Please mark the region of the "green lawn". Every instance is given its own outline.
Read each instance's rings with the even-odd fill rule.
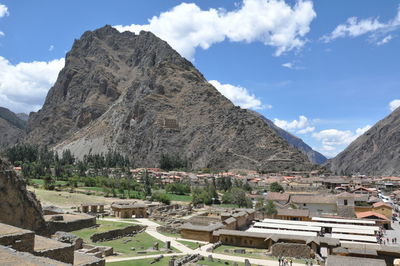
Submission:
[[[44,179],[30,179],[30,182],[33,184],[40,185],[38,186],[43,186],[44,184]],[[55,185],[59,185],[63,186],[67,184],[69,182],[60,180],[58,181],[57,182],[56,180]]]
[[[91,244],[102,246],[109,246],[114,248],[114,252],[119,253],[123,256],[141,256],[146,255],[161,254],[166,252],[164,251],[153,251],[148,249],[152,248],[155,242],[159,242],[159,247],[160,249],[165,247],[165,243],[154,238],[145,232],[136,235],[132,237],[124,237],[119,239],[108,241],[92,243],[89,237],[94,234],[120,228],[124,228],[131,225],[126,223],[98,220],[96,224],[100,224],[100,226],[96,228],[89,228],[83,229],[76,231],[70,232],[82,238],[86,243]],[[147,251],[147,254],[137,254],[137,251]],[[135,250],[130,249],[135,247]],[[178,250],[172,249],[176,252]]]
[[[245,248],[235,246],[223,245],[214,250],[214,253],[216,253],[235,256],[252,258],[259,259],[269,260],[273,260],[277,261],[278,259],[277,257],[269,256],[263,254],[261,254],[266,252],[266,249]],[[235,253],[233,251],[236,249],[245,249],[247,253],[243,254]],[[297,263],[304,264],[304,260],[298,259],[293,259],[293,262]],[[223,250],[227,250],[231,251],[228,253]],[[316,265],[316,263],[314,260],[314,264]]]
[[[87,190],[90,191],[99,192],[103,192],[103,188],[101,187],[79,187],[79,189]]]
[[[166,251],[156,251],[150,250],[153,246],[155,242],[159,243],[159,249],[165,248],[165,243],[161,241],[154,238],[145,232],[144,232],[131,237],[126,237],[114,240],[102,242],[96,242],[96,245],[109,246],[114,248],[114,252],[120,253],[123,256],[133,257],[134,256],[143,256],[147,255],[162,254]],[[147,254],[138,254],[137,251],[147,251]],[[175,248],[173,252],[178,252]],[[130,239],[132,241],[125,242]],[[135,248],[135,250],[131,250],[131,248]]]
[[[190,195],[180,195],[169,193],[167,193],[167,194],[171,201],[176,201],[191,202],[192,200],[192,196]]]
[[[107,263],[107,265],[116,266],[141,266],[150,264],[154,259],[143,259],[139,260],[135,260],[118,262],[113,262]],[[204,260],[201,260],[196,263],[200,265],[215,266],[226,265],[223,263],[227,260],[222,260],[219,263],[217,259],[214,259],[214,262],[208,261],[208,258],[204,258]],[[167,266],[169,261],[172,257],[164,257],[163,259],[156,263],[155,263],[151,265],[160,266]],[[228,261],[228,265],[232,265],[233,263],[232,261]],[[239,266],[244,266],[244,263],[238,263]]]
[[[175,238],[179,238],[182,236],[179,234],[175,234],[169,233],[159,232],[159,233],[164,235],[167,236]]]
[[[116,266],[137,266],[150,265],[151,262],[155,260],[152,258],[150,259],[133,260],[129,261],[113,262],[106,263],[108,264],[105,265]],[[156,263],[155,263],[151,265],[158,266],[164,266],[168,265],[170,258],[171,257],[164,257],[163,259]]]
[[[178,240],[176,241],[184,245],[189,248],[193,249],[197,249],[199,246],[199,244],[194,242],[186,241],[182,240]]]
[[[127,223],[113,222],[111,221],[97,220],[97,224],[101,225],[100,226],[96,228],[87,228],[76,231],[70,232],[80,237],[86,242],[91,242],[90,240],[90,236],[96,233],[99,233],[115,229],[124,228],[128,226],[130,226],[131,225]]]

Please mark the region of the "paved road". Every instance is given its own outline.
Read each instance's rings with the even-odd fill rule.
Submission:
[[[279,265],[278,261],[266,260],[243,257],[214,253],[205,251],[213,244],[200,241],[194,241],[192,242],[200,242],[206,244],[197,249],[193,250],[178,242],[175,240],[181,240],[179,238],[175,238],[171,237],[158,233],[156,228],[160,226],[159,224],[149,220],[149,219],[142,218],[138,220],[140,224],[147,225],[146,232],[155,238],[159,240],[164,242],[171,241],[171,246],[183,253],[178,253],[162,254],[166,257],[173,256],[180,256],[190,254],[199,254],[207,258],[210,254],[215,259],[227,260],[232,261],[240,262],[244,263],[245,259],[249,260],[250,264],[254,265],[273,266],[277,266]],[[123,261],[136,260],[150,258],[155,258],[161,255],[146,255],[144,256],[140,256],[121,258],[106,258],[106,262],[112,262]],[[108,218],[104,218],[103,220],[129,223],[134,224],[138,224],[137,222],[120,220],[121,219]],[[305,264],[293,263],[293,266],[300,266]],[[192,241],[187,239],[181,239],[185,241]]]

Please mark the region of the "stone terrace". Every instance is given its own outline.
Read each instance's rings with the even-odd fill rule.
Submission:
[[[12,248],[14,249],[25,252],[32,252],[34,247],[34,238],[35,236],[33,232],[31,231],[8,225],[0,223],[0,245],[13,247]]]
[[[67,263],[74,263],[74,246],[70,244],[61,243],[61,242],[51,239],[39,236],[35,236],[35,241],[34,250],[33,254],[37,256],[42,256]]]
[[[22,265],[25,266],[46,266],[48,265],[59,266],[70,265],[65,263],[43,257],[38,257],[26,252],[19,252],[7,247],[0,246],[0,255],[1,265],[6,266]]]

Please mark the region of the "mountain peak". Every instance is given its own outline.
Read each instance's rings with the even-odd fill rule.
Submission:
[[[223,169],[235,168],[262,169],[270,171],[288,169],[310,169],[311,165],[303,154],[289,145],[263,122],[260,118],[251,113],[236,107],[216,90],[190,62],[182,57],[165,42],[150,32],[142,32],[138,35],[127,32],[120,33],[108,25],[97,30],[85,32],[81,38],[74,43],[72,50],[68,53],[66,63],[55,84],[48,93],[44,106],[39,112],[32,114],[29,123],[28,141],[50,145],[57,150],[70,149],[76,156],[81,157],[89,152],[96,153],[106,152],[111,148],[129,156],[137,165],[157,167],[161,154],[176,154],[188,160],[193,168],[209,167]]]

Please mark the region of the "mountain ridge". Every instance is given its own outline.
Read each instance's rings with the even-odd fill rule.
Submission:
[[[326,167],[339,174],[351,174],[380,175],[400,175],[400,108],[398,108],[389,115],[378,122],[366,132],[355,140],[343,151],[334,158],[327,161]]]
[[[290,144],[294,147],[301,151],[302,153],[306,155],[311,162],[317,164],[323,164],[328,160],[325,156],[318,152],[314,150],[308,145],[300,138],[275,125],[273,122],[261,114],[255,111],[251,111],[258,115],[274,130],[284,139]]]
[[[30,116],[26,141],[53,146],[58,151],[68,148],[80,158],[89,152],[98,153],[111,149],[117,150],[129,156],[140,166],[156,166],[162,153],[172,153],[188,159],[194,168],[210,167],[219,169],[236,168],[279,170],[295,169],[300,170],[311,169],[312,165],[305,156],[286,142],[260,118],[248,111],[235,106],[215,89],[191,63],[182,57],[166,43],[151,33],[142,31],[139,35],[129,32],[120,33],[108,25],[94,31],[85,32],[80,39],[75,41],[71,51],[67,53],[65,66],[61,71],[55,84],[49,91],[42,109]]]

